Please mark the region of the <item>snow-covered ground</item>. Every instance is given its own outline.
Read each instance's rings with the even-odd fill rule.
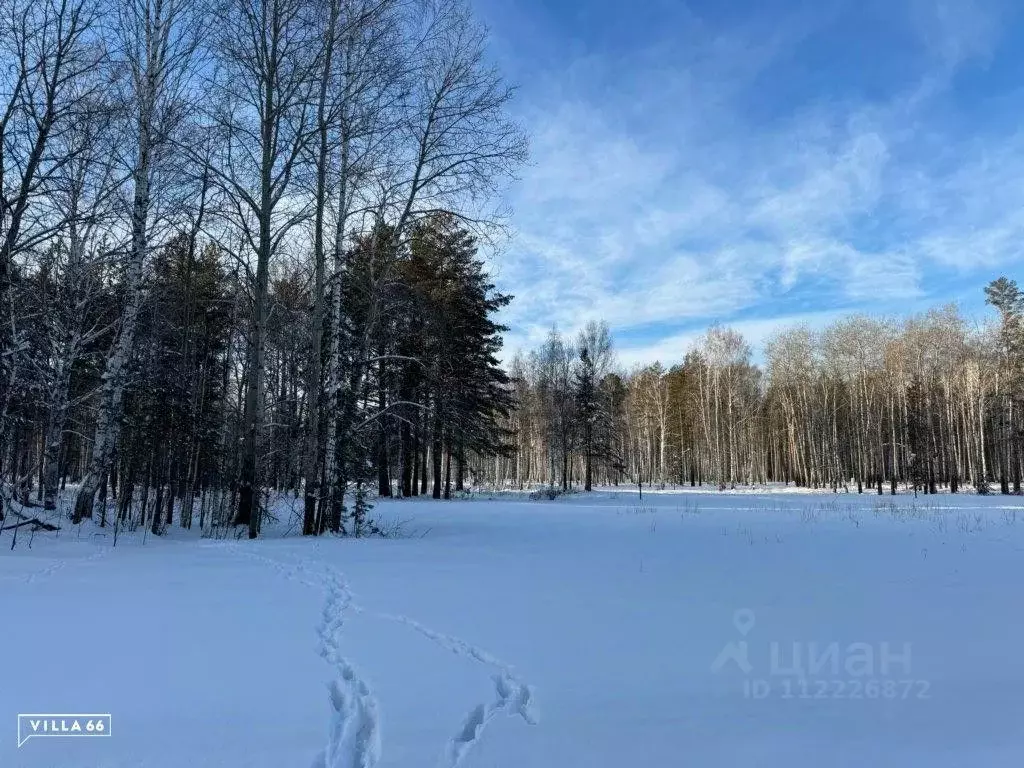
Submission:
[[[116,546],[94,527],[23,538],[11,553],[9,531],[0,542],[0,765],[31,768],[260,766],[534,768],[792,766],[1024,766],[1024,500],[1014,497],[761,493],[645,492],[642,503],[632,488],[537,502],[513,495],[469,501],[397,501],[378,504],[374,515],[403,522],[401,538],[367,540],[268,538],[257,542],[121,536]],[[17,713],[111,713],[113,730],[107,738],[32,738],[17,748]]]

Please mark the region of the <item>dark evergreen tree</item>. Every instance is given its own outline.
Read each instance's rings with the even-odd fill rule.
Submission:
[[[584,489],[588,492],[592,490],[594,439],[594,431],[598,410],[597,395],[595,383],[596,373],[588,348],[584,347],[580,351],[580,364],[576,372],[576,396],[580,422],[582,423],[582,445],[584,453]]]
[[[420,352],[425,401],[419,405],[429,416],[434,498],[450,498],[454,460],[456,490],[464,488],[468,453],[499,455],[511,451],[509,431],[503,426],[512,405],[511,381],[498,362],[502,332],[507,330],[496,322],[493,316],[512,299],[495,291],[477,254],[476,239],[450,216],[438,215],[420,224],[412,240],[405,280],[413,298],[414,314],[420,325],[421,340],[412,346]]]
[[[1011,475],[1014,493],[1021,493],[1022,451],[1024,444],[1024,420],[1021,416],[1024,405],[1024,296],[1016,282],[1005,277],[1000,277],[985,288],[987,303],[995,307],[1000,314],[1001,365],[1005,379],[998,416],[1000,486],[1003,494],[1010,493]]]

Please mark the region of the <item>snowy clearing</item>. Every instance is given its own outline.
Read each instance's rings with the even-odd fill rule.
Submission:
[[[763,493],[645,492],[641,503],[634,488],[538,501],[515,495],[469,501],[393,500],[376,505],[376,517],[402,523],[400,539],[306,540],[295,537],[232,541],[199,540],[175,530],[163,538],[122,535],[115,550],[105,532],[90,526],[22,539],[12,553],[10,532],[0,535],[0,620],[5,628],[0,699],[0,765],[30,768],[259,766],[288,767],[601,768],[605,766],[1014,766],[1024,764],[1024,625],[1018,606],[1024,567],[1024,499],[1010,497]],[[112,713],[110,738],[32,738],[17,748],[16,714],[39,713]]]

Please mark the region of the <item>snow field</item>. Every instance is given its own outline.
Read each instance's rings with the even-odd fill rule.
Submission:
[[[9,551],[10,533],[0,536],[0,625],[5,663],[0,681],[0,766],[194,768],[205,766],[560,768],[619,766],[1016,766],[1024,760],[1024,628],[1018,605],[1024,566],[1024,500],[1014,497],[876,495],[833,493],[646,491],[641,502],[633,487],[535,502],[514,494],[463,501],[385,501],[373,513],[405,534],[392,539],[314,541],[274,536],[253,542],[201,540],[176,530],[162,539],[122,534],[115,549],[96,527],[69,528]],[[114,732],[110,739],[35,738],[16,748],[17,712],[111,712]],[[716,658],[745,644],[745,665]]]

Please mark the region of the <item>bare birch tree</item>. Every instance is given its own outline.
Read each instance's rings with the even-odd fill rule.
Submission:
[[[96,71],[104,58],[96,30],[100,14],[94,0],[12,0],[0,7],[0,59],[6,63],[0,70],[0,444],[5,437],[9,402],[17,388],[18,354],[23,348],[12,288],[16,260],[52,238],[66,222],[50,204],[51,185],[64,166],[73,159],[66,146],[54,152],[58,137],[72,128],[87,95],[82,82]]]
[[[217,139],[215,170],[225,194],[233,223],[241,231],[255,264],[245,266],[251,280],[251,321],[244,402],[237,523],[248,525],[251,538],[258,535],[260,523],[259,500],[259,444],[264,394],[264,355],[269,314],[268,293],[271,264],[289,234],[311,214],[304,159],[316,135],[316,83],[325,41],[312,4],[306,0],[229,0],[217,14],[217,76],[213,85],[217,98],[216,110],[211,116]]]
[[[92,101],[92,109],[80,111],[73,126],[59,141],[69,160],[59,173],[51,195],[51,203],[66,222],[67,237],[48,252],[47,273],[52,276],[54,294],[47,303],[43,319],[45,346],[38,360],[47,416],[44,440],[42,475],[44,507],[55,510],[57,501],[59,461],[68,412],[71,407],[72,376],[75,369],[89,354],[89,350],[111,329],[96,307],[103,293],[107,262],[107,231],[113,222],[115,198],[119,183],[114,147],[120,136],[110,101],[95,94],[83,94],[82,100]]]
[[[203,25],[202,6],[189,0],[119,0],[116,6],[117,60],[126,70],[128,84],[125,102],[126,118],[132,140],[130,144],[128,210],[130,238],[125,256],[125,303],[115,341],[107,357],[97,411],[91,461],[76,498],[74,519],[91,516],[95,494],[110,467],[120,430],[128,362],[134,348],[139,316],[146,298],[145,267],[152,245],[154,179],[173,158],[173,138],[189,114],[187,95]]]

